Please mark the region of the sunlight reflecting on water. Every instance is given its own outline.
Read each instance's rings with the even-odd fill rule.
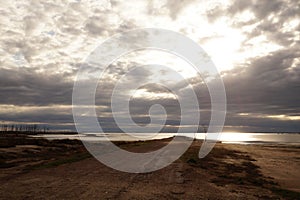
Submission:
[[[300,144],[300,134],[292,133],[250,133],[228,132],[220,133],[217,141],[221,141],[223,143],[237,143],[241,144],[258,143],[281,143],[296,144]],[[161,133],[157,134],[153,137],[144,137],[148,133],[141,134],[143,135],[142,139],[129,135],[122,133],[111,133],[107,134],[91,133],[85,134],[75,134],[71,135],[63,134],[46,134],[34,136],[32,137],[40,137],[45,138],[50,140],[57,139],[80,139],[86,141],[99,141],[104,140],[104,136],[105,137],[112,141],[128,141],[149,140],[160,139],[172,137],[177,134],[171,133]],[[200,140],[209,140],[212,138],[216,138],[217,134],[215,133],[186,133],[180,135],[190,137],[195,137]]]

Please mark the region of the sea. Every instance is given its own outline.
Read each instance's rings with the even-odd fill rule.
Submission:
[[[89,142],[106,140],[115,141],[142,141],[160,139],[169,138],[177,135],[195,138],[201,140],[211,140],[220,142],[224,143],[239,144],[268,144],[266,143],[275,144],[279,144],[300,145],[300,133],[253,133],[231,132],[224,132],[219,134],[215,133],[182,133],[178,134],[170,133],[136,133],[132,134],[118,133],[97,133],[75,134],[57,134],[53,133],[49,134],[43,134],[32,136],[37,137],[45,138],[49,140],[60,139],[76,139]]]

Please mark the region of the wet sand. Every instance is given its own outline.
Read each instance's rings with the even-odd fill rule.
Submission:
[[[79,141],[53,141],[49,143],[44,140],[40,142],[27,142],[27,144],[0,148],[1,163],[0,184],[0,199],[295,199],[299,198],[300,181],[299,177],[300,159],[300,146],[293,146],[217,144],[213,150],[208,156],[201,160],[197,158],[201,142],[196,140],[185,154],[179,159],[167,167],[154,172],[143,174],[131,174],[117,171],[105,166],[89,155]],[[169,140],[157,140],[159,141],[139,142],[118,144],[123,148],[135,152],[151,151],[167,144]]]

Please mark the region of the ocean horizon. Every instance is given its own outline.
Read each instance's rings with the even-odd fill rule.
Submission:
[[[300,144],[300,133],[259,133],[229,132],[223,132],[218,134],[216,133],[154,133],[136,133],[132,134],[118,133],[89,133],[81,134],[83,133],[75,134],[38,134],[31,137],[38,137],[44,138],[49,140],[60,139],[74,139],[91,142],[104,141],[108,139],[111,141],[142,141],[162,139],[173,137],[177,135],[182,136],[189,137],[201,140],[212,140],[224,143],[247,144],[263,144],[267,143],[286,144]]]

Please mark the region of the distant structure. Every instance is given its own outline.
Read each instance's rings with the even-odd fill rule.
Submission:
[[[196,134],[195,132],[195,138],[197,138],[196,135],[198,133],[204,133],[205,137],[204,140],[208,139],[207,138],[207,125],[203,124],[200,125],[199,123],[198,129]]]
[[[40,127],[36,124],[5,124],[1,124],[0,127],[0,131],[1,133],[16,132],[36,133],[39,132],[48,132],[49,130],[49,128],[45,127]]]

